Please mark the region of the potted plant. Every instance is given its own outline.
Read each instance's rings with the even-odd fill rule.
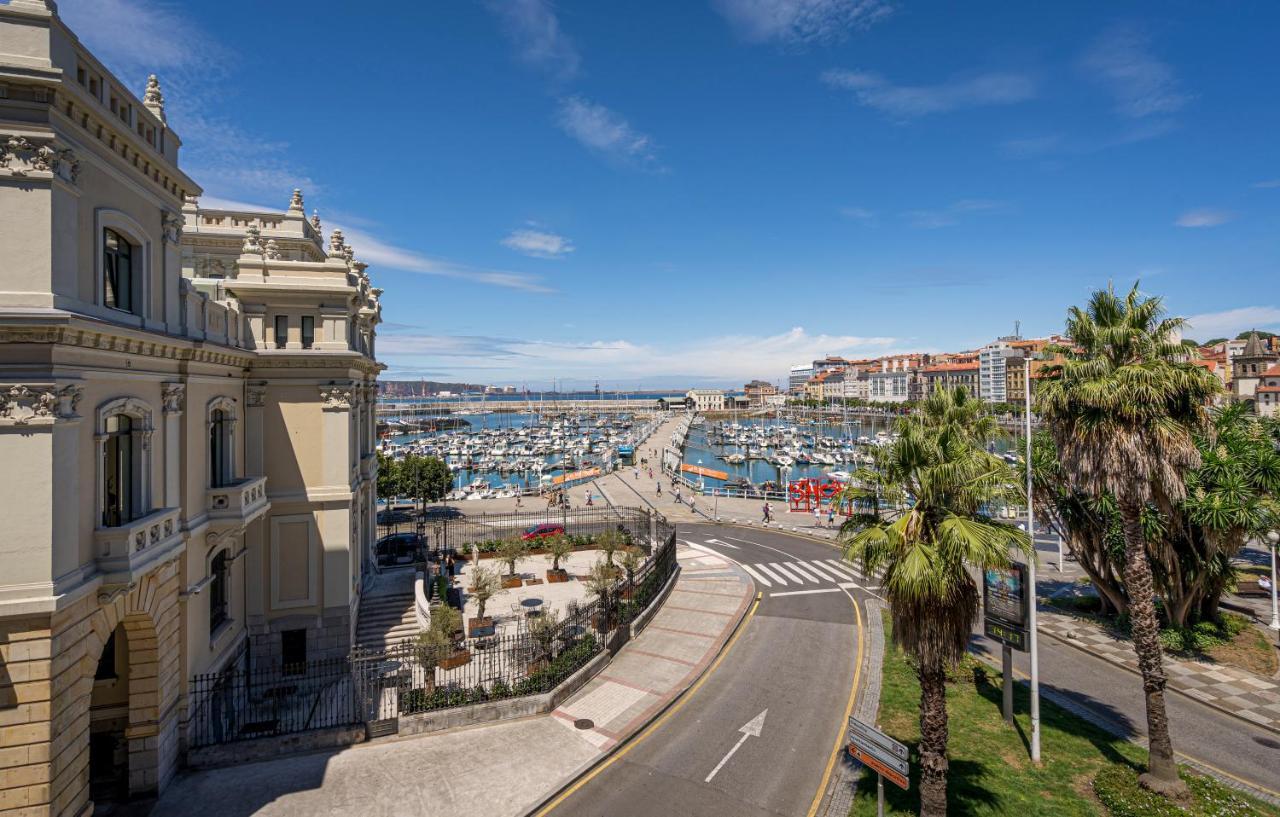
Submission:
[[[617,530],[610,529],[603,532],[596,538],[595,545],[605,556],[605,564],[612,570],[615,553],[625,545],[625,541],[623,535]]]
[[[531,620],[529,626],[529,633],[534,642],[535,648],[533,658],[528,666],[528,672],[533,673],[545,667],[551,660],[556,640],[560,634],[560,621],[554,611],[548,609],[539,616]]]
[[[433,611],[429,630],[435,630],[438,634],[438,638],[448,646],[439,662],[440,668],[447,670],[462,666],[470,662],[471,657],[469,651],[462,646],[462,617],[460,612],[451,606],[445,605]]]
[[[552,558],[552,568],[546,572],[547,581],[551,583],[565,582],[569,580],[569,573],[560,567],[560,561],[574,551],[574,547],[571,541],[565,535],[556,535],[549,540],[547,544],[548,551]]]
[[[424,690],[428,695],[435,689],[435,669],[450,652],[453,644],[451,638],[437,629],[429,628],[419,633],[414,651],[414,660],[424,671],[425,685]]]
[[[486,617],[485,612],[488,600],[496,594],[500,586],[496,573],[493,569],[476,565],[472,570],[467,592],[475,598],[477,605],[477,615],[468,621],[468,631],[471,637],[492,636],[495,632],[495,626],[492,618]]]
[[[499,559],[508,566],[508,571],[502,580],[502,588],[508,588],[521,587],[522,579],[516,571],[517,562],[526,556],[528,549],[527,543],[523,539],[513,538],[502,542],[498,550]]]

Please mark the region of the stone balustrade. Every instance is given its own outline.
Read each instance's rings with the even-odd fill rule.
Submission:
[[[97,568],[103,575],[105,585],[129,586],[150,569],[180,554],[184,544],[179,508],[166,508],[156,510],[144,516],[116,527],[97,528],[94,538]]]
[[[237,525],[247,523],[262,513],[269,505],[266,489],[267,476],[246,477],[228,485],[208,489],[206,495],[206,511],[212,522],[231,522]]]

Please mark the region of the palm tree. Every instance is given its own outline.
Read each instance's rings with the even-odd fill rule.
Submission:
[[[1152,571],[1143,524],[1143,511],[1150,502],[1167,515],[1185,495],[1184,474],[1201,463],[1194,435],[1205,426],[1207,403],[1221,389],[1213,375],[1190,360],[1191,351],[1177,339],[1184,320],[1165,317],[1161,299],[1142,296],[1135,285],[1126,296],[1118,296],[1112,287],[1094,292],[1085,310],[1073,306],[1068,312],[1065,344],[1049,349],[1063,357],[1061,364],[1046,367],[1036,406],[1057,445],[1061,465],[1078,487],[1096,496],[1112,495],[1119,511],[1124,542],[1124,578],[1132,626],[1133,642],[1143,680],[1149,736],[1149,769],[1140,779],[1145,787],[1172,797],[1186,797],[1187,790],[1177,773],[1164,702],[1165,675],[1163,669]]]
[[[947,813],[947,749],[946,672],[963,658],[979,606],[978,589],[969,570],[1008,566],[1011,549],[1030,552],[1026,533],[988,517],[985,509],[1017,497],[1016,476],[1008,464],[986,451],[978,435],[988,424],[963,389],[942,390],[924,403],[922,411],[898,421],[898,436],[877,459],[879,488],[890,504],[874,515],[854,515],[842,528],[845,559],[860,561],[867,576],[883,570],[882,586],[892,611],[894,641],[916,659],[920,687],[921,814],[934,817]]]

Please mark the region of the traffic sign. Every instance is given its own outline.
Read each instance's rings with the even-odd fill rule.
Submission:
[[[886,735],[873,727],[854,718],[849,718],[849,725],[847,750],[852,757],[905,790],[909,788],[910,767],[907,761],[909,754],[906,746]]]

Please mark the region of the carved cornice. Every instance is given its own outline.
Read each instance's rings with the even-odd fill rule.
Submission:
[[[320,395],[323,402],[322,409],[326,411],[350,411],[353,394],[352,386],[320,386]]]
[[[164,383],[162,389],[163,412],[167,414],[180,414],[185,410],[186,385],[181,383]]]
[[[51,425],[58,421],[78,420],[79,416],[76,412],[82,393],[82,387],[75,385],[68,386],[13,384],[0,387],[0,426]]]
[[[53,137],[46,137],[6,134],[0,133],[0,176],[42,178],[52,179],[56,177],[73,184],[79,183],[80,161],[70,148],[59,147]]]

